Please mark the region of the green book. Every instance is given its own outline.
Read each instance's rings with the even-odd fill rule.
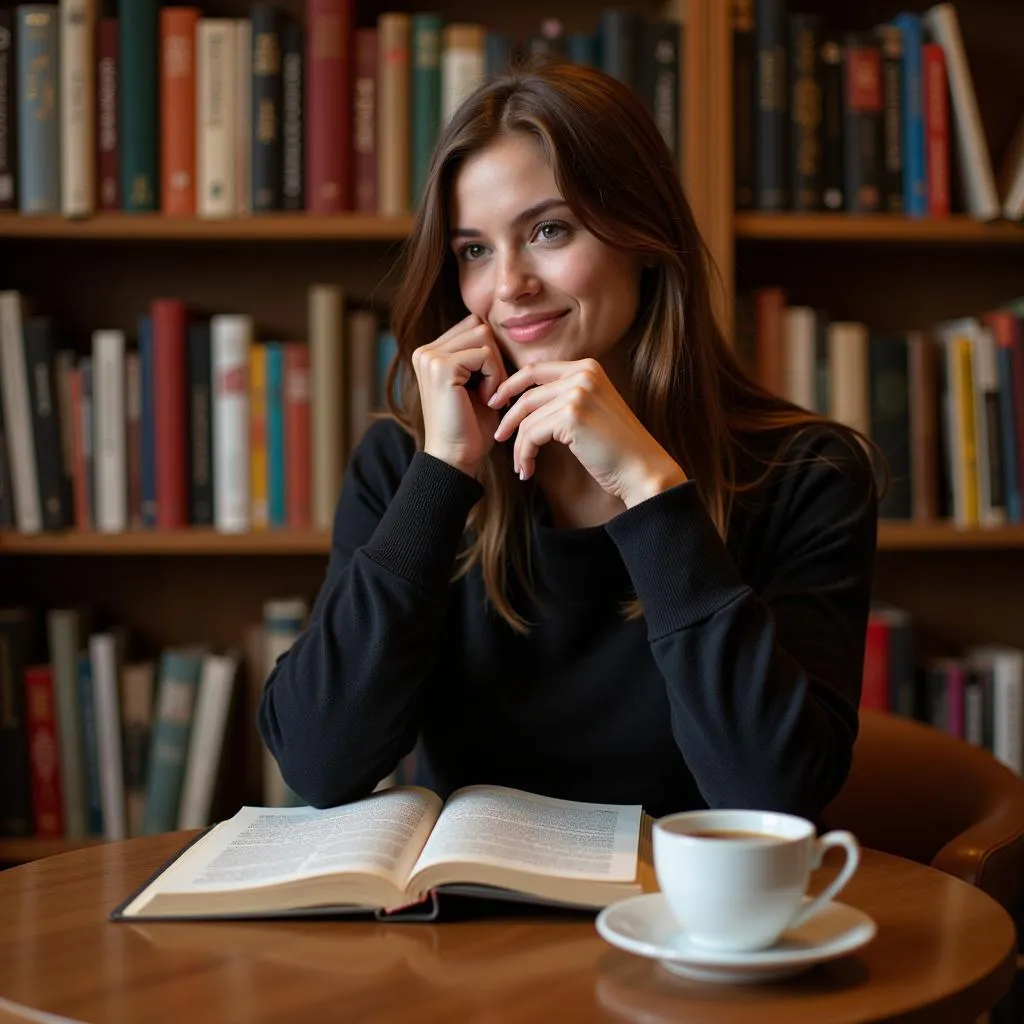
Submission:
[[[413,100],[412,121],[412,178],[414,203],[418,205],[439,131],[441,106],[441,71],[440,64],[442,19],[437,13],[418,13],[412,17],[412,96]]]
[[[158,7],[156,0],[122,0],[119,4],[119,23],[118,56],[120,71],[118,86],[122,203],[123,210],[129,212],[151,212],[159,209],[158,154],[160,61],[159,56]]]

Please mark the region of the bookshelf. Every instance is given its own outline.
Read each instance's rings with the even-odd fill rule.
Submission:
[[[720,272],[719,316],[738,339],[749,326],[748,295],[758,286],[778,283],[842,316],[863,318],[883,328],[930,321],[983,307],[1024,290],[1024,227],[1004,222],[982,223],[959,214],[932,222],[893,216],[734,212],[732,183],[732,5],[721,0],[639,0],[627,5],[640,12],[678,17],[684,26],[681,110],[684,183]],[[413,218],[350,214],[274,213],[212,220],[141,214],[101,214],[82,220],[0,214],[0,263],[4,268],[3,287],[21,289],[64,325],[84,352],[90,330],[101,325],[133,332],[139,312],[157,294],[180,296],[197,309],[248,311],[262,335],[303,338],[307,327],[306,288],[319,280],[343,284],[347,302],[386,307],[393,289],[392,267]],[[237,644],[269,597],[299,594],[312,601],[323,578],[330,538],[325,531],[271,530],[233,535],[192,529],[163,532],[0,534],[0,605],[53,606],[93,603],[147,649],[202,640],[220,650]],[[991,640],[1023,644],[1024,527],[964,531],[943,523],[882,523],[876,567],[877,595],[911,610],[927,643],[960,645]],[[1005,69],[1015,67],[1024,20],[1024,7],[987,0],[960,4],[969,53],[983,58],[977,85],[993,150],[1006,146],[1014,111],[1024,107],[1024,87]],[[488,24],[523,38],[553,12],[571,29],[592,24],[595,8],[586,0],[566,0],[555,7],[531,1],[487,13]],[[836,5],[810,0],[799,8],[822,12],[838,25],[872,25],[905,8],[923,10],[927,3],[884,0]],[[31,859],[68,848],[58,841],[0,841],[0,863]],[[476,4],[450,0],[440,8],[446,20],[477,18]],[[249,10],[245,0],[218,0],[203,13],[239,17]],[[360,18],[369,23],[384,7],[360,3]],[[235,780],[240,791],[252,789],[249,776]],[[244,724],[252,743],[251,706]]]

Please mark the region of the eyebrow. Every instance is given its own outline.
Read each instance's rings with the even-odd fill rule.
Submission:
[[[515,216],[511,223],[512,227],[518,227],[554,208],[568,206],[567,202],[560,198],[548,198],[529,207]],[[452,229],[451,234],[452,239],[463,237],[474,237],[479,236],[483,233],[474,227],[459,227]]]

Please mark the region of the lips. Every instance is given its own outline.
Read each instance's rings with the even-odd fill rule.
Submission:
[[[567,311],[534,314],[527,316],[512,318],[503,322],[502,326],[509,338],[518,342],[529,342],[539,340],[555,329],[568,312]]]

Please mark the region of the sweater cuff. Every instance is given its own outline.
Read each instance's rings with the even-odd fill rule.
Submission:
[[[644,611],[650,639],[659,638],[705,620],[734,600],[747,588],[729,552],[701,500],[695,482],[686,482],[639,503],[609,521],[605,527],[623,558]]]
[[[416,451],[394,495],[364,551],[373,560],[398,576],[431,590],[442,592],[449,583],[469,512],[483,494],[483,487],[475,478],[424,452]]]

